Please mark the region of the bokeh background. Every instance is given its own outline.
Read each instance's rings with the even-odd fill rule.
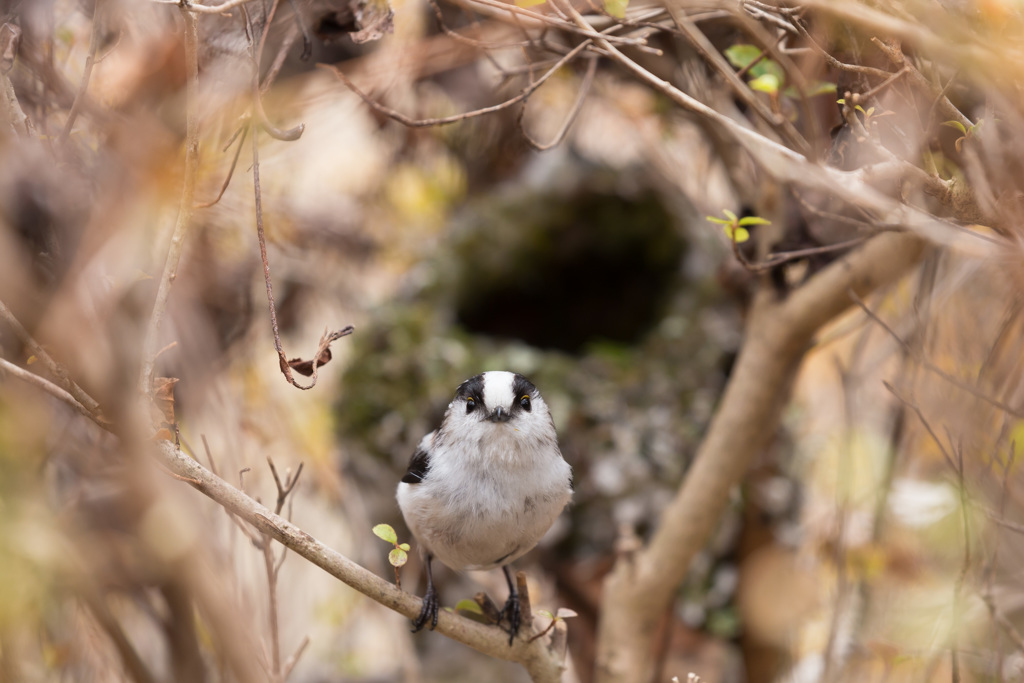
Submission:
[[[526,103],[443,126],[407,127],[372,108],[320,63],[336,65],[373,99],[414,118],[447,117],[512,98],[579,40],[572,32],[540,29],[480,2],[249,2],[217,14],[198,14],[199,90],[187,98],[184,23],[177,5],[145,0],[7,0],[0,2],[3,114],[0,118],[0,229],[0,358],[32,374],[51,376],[11,321],[16,319],[100,405],[115,428],[110,434],[9,370],[0,370],[0,679],[12,681],[271,681],[286,663],[290,681],[526,681],[526,672],[431,633],[410,634],[408,622],[291,554],[270,590],[264,555],[231,516],[146,456],[151,432],[131,426],[147,325],[181,201],[188,109],[199,123],[195,203],[158,343],[157,375],[174,378],[174,416],[183,449],[253,496],[271,504],[277,495],[267,458],[282,472],[303,470],[285,511],[300,528],[387,579],[394,575],[373,525],[389,522],[408,541],[393,493],[418,440],[436,427],[457,384],[482,370],[510,369],[531,377],[549,403],[575,483],[575,499],[537,550],[523,559],[535,609],[570,608],[567,681],[594,681],[602,580],[619,556],[650,535],[679,486],[727,384],[756,292],[783,298],[844,252],[827,250],[768,269],[744,268],[714,217],[726,211],[771,220],[738,248],[747,260],[869,237],[880,225],[855,206],[778,183],[717,129],[595,52],[558,70]],[[1021,5],[1003,2],[801,5],[678,3],[720,53],[751,42],[751,22],[772,33],[817,93],[734,92],[658,4],[576,5],[601,28],[626,18],[652,48],[630,52],[646,68],[767,138],[790,144],[797,129],[823,163],[851,171],[898,158],[889,194],[998,245],[983,252],[935,241],[905,278],[819,330],[789,391],[774,397],[782,417],[663,616],[653,658],[659,682],[694,671],[706,681],[1014,681],[1024,677],[1024,592],[1020,577],[1021,294]],[[252,87],[257,44],[262,106],[276,127],[305,126],[298,140],[281,140],[257,127],[260,198],[281,339],[288,357],[311,358],[323,331],[354,324],[309,392],[292,388],[279,373],[255,226]],[[506,590],[500,572],[462,575],[435,571],[445,606],[485,589],[501,604]],[[906,41],[907,60],[925,87],[897,74],[873,39]],[[977,127],[945,125],[935,103],[947,96]],[[414,549],[401,585],[420,594],[423,582]],[[875,97],[853,114],[835,102],[850,90]],[[555,140],[569,116],[572,123],[558,145],[541,152],[526,140]],[[843,70],[811,48],[818,45],[863,71]],[[755,116],[749,97],[778,116],[774,127]],[[992,72],[988,54],[1006,54],[1001,72]]]

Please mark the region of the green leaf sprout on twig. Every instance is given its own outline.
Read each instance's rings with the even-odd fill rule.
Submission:
[[[757,225],[767,225],[771,222],[758,216],[750,216],[739,218],[731,210],[725,209],[723,211],[724,218],[712,216],[706,216],[707,221],[717,224],[722,225],[724,232],[731,242],[738,244],[745,242],[749,240],[750,234],[746,227]]]
[[[408,560],[408,554],[410,547],[408,543],[399,543],[397,537],[395,530],[389,524],[377,524],[372,530],[374,534],[383,540],[395,546],[389,553],[388,560],[395,570],[395,582],[397,587],[401,589],[399,569],[406,564]]]

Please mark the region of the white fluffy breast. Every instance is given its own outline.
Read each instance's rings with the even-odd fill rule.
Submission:
[[[453,400],[441,428],[420,445],[429,453],[429,468],[421,483],[400,483],[396,496],[407,523],[422,548],[453,569],[483,569],[504,565],[520,557],[534,547],[571,499],[571,469],[560,454],[554,427],[544,401],[535,392],[530,411],[519,412],[513,420],[501,423],[482,419],[474,412],[467,415],[464,401]],[[491,372],[484,374],[483,400],[489,410],[499,405],[507,408],[513,399],[513,373]]]

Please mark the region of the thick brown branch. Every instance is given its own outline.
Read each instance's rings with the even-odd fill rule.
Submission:
[[[648,547],[616,565],[604,588],[604,606],[599,632],[598,680],[604,682],[647,681],[650,651],[659,616],[688,571],[690,562],[711,535],[728,501],[730,490],[742,479],[750,462],[774,432],[790,386],[803,355],[819,328],[851,306],[849,289],[863,295],[897,279],[917,262],[924,243],[912,234],[884,233],[832,264],[780,302],[767,288],[758,295],[748,321],[746,339],[718,410],[677,495],[664,512],[661,523]]]

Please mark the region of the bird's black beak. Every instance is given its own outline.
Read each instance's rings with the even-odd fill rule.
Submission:
[[[487,419],[492,422],[501,423],[507,422],[510,420],[511,416],[510,412],[506,409],[499,406],[489,415]]]

